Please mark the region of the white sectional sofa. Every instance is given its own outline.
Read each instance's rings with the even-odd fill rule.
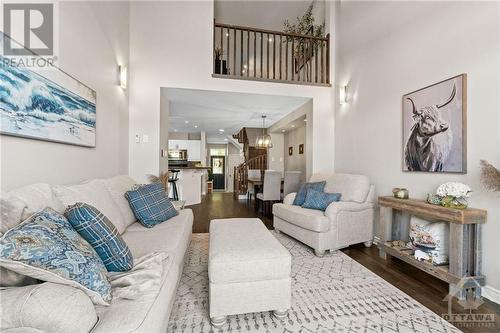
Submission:
[[[326,250],[336,250],[357,243],[363,243],[367,246],[371,246],[373,238],[375,203],[374,187],[366,176],[349,174],[314,174],[308,182],[326,181],[324,192],[333,193],[341,193],[341,200],[330,204],[324,212],[319,210],[308,209],[293,205],[296,193],[290,193],[284,199],[283,203],[273,205],[274,225],[275,230],[291,236],[313,248],[318,256],[323,256]]]
[[[185,254],[192,234],[193,213],[190,209],[182,209],[177,216],[150,229],[144,227],[137,223],[123,195],[135,182],[127,176],[119,176],[109,179],[97,179],[73,186],[50,186],[46,184],[37,184],[24,187],[2,195],[2,205],[12,211],[2,211],[2,232],[6,231],[6,222],[14,226],[13,217],[23,204],[22,219],[48,206],[62,213],[66,204],[72,201],[84,199],[107,215],[113,216],[115,225],[132,252],[134,260],[154,252],[166,252],[169,258],[161,262],[161,269],[157,272],[159,284],[152,295],[142,298],[129,299],[115,296],[110,306],[93,306],[84,293],[71,287],[50,283],[44,283],[33,286],[22,286],[23,281],[17,281],[21,286],[2,288],[0,294],[2,313],[0,331],[17,332],[88,332],[89,324],[93,332],[99,333],[128,332],[165,332],[183,267]],[[0,277],[1,286],[14,283],[6,279],[10,276],[3,271]],[[57,309],[66,309],[67,313],[62,313]],[[78,318],[78,322],[64,322]],[[131,289],[141,286],[124,286]],[[51,297],[40,297],[48,293]]]

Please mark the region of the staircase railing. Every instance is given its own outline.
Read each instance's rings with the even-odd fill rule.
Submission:
[[[213,70],[214,76],[257,80],[299,83],[315,85],[330,85],[330,38],[329,34],[324,37],[317,37],[310,35],[301,35],[241,26],[225,24],[214,22],[214,61]]]
[[[257,169],[261,170],[261,178],[264,171],[267,167],[267,155],[260,155],[247,161],[234,168],[234,195],[237,196],[242,194],[246,194],[248,189],[248,169]]]

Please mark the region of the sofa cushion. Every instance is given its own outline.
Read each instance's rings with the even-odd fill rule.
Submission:
[[[234,218],[230,219],[211,220],[210,224],[209,261],[208,274],[210,283],[233,283],[285,279],[290,277],[291,267],[291,256],[287,249],[270,233],[260,219],[248,218]]]
[[[337,202],[341,199],[341,194],[337,193],[330,193],[322,192],[311,189],[310,188],[307,192],[306,198],[302,208],[316,209],[317,210],[325,211],[329,205],[333,202]]]
[[[1,215],[0,226],[0,236],[10,229],[16,226],[21,222],[22,218],[23,212],[26,206],[26,203],[17,197],[13,196],[2,191],[0,198],[0,211]]]
[[[293,203],[293,205],[301,206],[304,204],[308,190],[311,189],[318,191],[323,191],[326,183],[325,181],[319,181],[321,182],[316,182],[302,183],[300,187],[298,192],[296,194]]]
[[[146,227],[151,228],[160,223],[164,222],[179,214],[168,198],[162,184],[158,182],[153,183],[141,186],[134,190],[128,191],[125,194],[130,206],[139,222]]]
[[[56,212],[49,207],[39,212],[34,214],[28,219],[6,233],[0,239],[0,266],[16,272],[25,275],[44,281],[69,285],[81,289],[92,299],[95,304],[107,304],[111,299],[111,288],[108,280],[106,268],[95,251],[73,228],[64,216]]]
[[[130,270],[133,266],[133,258],[130,250],[118,232],[115,226],[99,210],[92,206],[84,203],[77,203],[71,206],[66,210],[65,215],[68,220],[78,233],[94,248],[106,267],[107,271],[118,272],[122,272]]]
[[[117,205],[124,219],[124,224],[126,228],[137,221],[132,210],[129,205],[128,201],[125,197],[125,193],[133,188],[136,183],[133,179],[126,175],[121,175],[103,180],[104,184],[106,188]]]
[[[153,228],[147,228],[139,223],[135,223],[128,228],[122,236],[125,241],[131,250],[134,258],[138,258],[155,251],[164,251],[174,255],[176,261],[178,259],[175,255],[183,256],[181,242],[189,236],[192,232],[193,214],[191,209],[182,209],[178,215],[172,218],[166,223],[159,224]]]
[[[296,225],[305,229],[317,232],[326,232],[330,230],[330,222],[329,218],[325,216],[324,212],[318,210],[303,208],[299,206],[292,205],[278,204],[273,204],[273,215],[274,215],[288,222]]]
[[[11,196],[16,197],[25,202],[26,206],[20,221],[23,221],[33,214],[40,211],[46,207],[49,207],[60,213],[64,212],[65,207],[53,192],[49,184],[41,183],[20,187],[7,193]]]
[[[361,175],[335,173],[337,174],[316,174],[310,177],[310,182],[315,182],[323,180],[327,181],[323,192],[334,193],[341,193],[341,201],[352,201],[362,203],[366,201],[368,193],[370,189],[370,182],[367,176]]]
[[[11,329],[22,328],[30,328],[39,330],[39,332],[70,333],[77,333],[90,332],[98,320],[94,306],[88,296],[80,290],[75,288],[63,285],[51,283],[43,283],[41,284],[16,288],[11,288],[0,291],[1,306],[2,310],[1,323],[2,331]],[[24,329],[19,332],[27,332]]]
[[[83,202],[91,205],[95,207],[105,215],[118,230],[120,234],[125,230],[126,226],[122,215],[117,205],[104,185],[104,180],[96,179],[81,184],[69,186],[54,186],[53,191],[63,204],[65,208],[79,202]]]

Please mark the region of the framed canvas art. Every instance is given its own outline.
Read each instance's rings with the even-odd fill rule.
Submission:
[[[303,154],[304,152],[304,144],[299,144],[299,154]]]
[[[4,57],[0,55],[0,134],[8,135],[89,147],[96,147],[96,92],[58,68],[42,69],[30,69],[26,67],[12,66]],[[10,37],[0,33],[1,39]]]
[[[289,156],[292,156],[293,154],[293,146],[291,146],[288,148],[288,152]]]
[[[416,172],[429,172],[466,173],[467,169],[466,123],[466,100],[467,78],[466,73],[451,78],[404,95],[402,100],[403,120],[403,171]]]

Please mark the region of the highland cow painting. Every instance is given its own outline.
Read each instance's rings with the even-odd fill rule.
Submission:
[[[435,172],[466,173],[466,73],[457,76],[407,94],[403,96],[403,170],[417,172]]]

